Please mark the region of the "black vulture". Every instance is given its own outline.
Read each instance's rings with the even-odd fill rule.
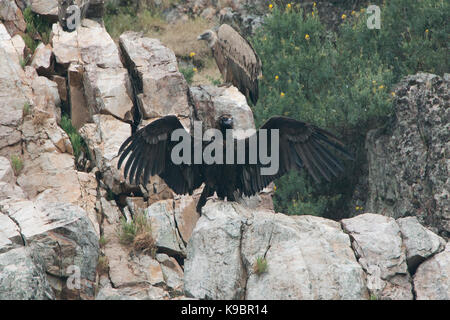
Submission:
[[[218,120],[217,128],[223,136],[220,140],[217,136],[207,139],[193,136],[186,131],[176,116],[171,115],[160,118],[137,131],[120,146],[118,167],[119,169],[128,155],[124,170],[125,178],[129,177],[130,183],[146,184],[150,176],[159,175],[176,194],[191,194],[204,183],[205,186],[197,205],[197,210],[201,215],[201,210],[208,198],[216,193],[219,198],[234,202],[239,195],[252,196],[292,169],[301,171],[304,167],[316,182],[323,178],[329,181],[335,176],[344,171],[344,167],[331,150],[337,151],[348,159],[354,159],[338,138],[329,132],[313,125],[286,117],[277,116],[271,118],[258,130],[244,139],[237,139],[228,134],[233,127],[233,119],[231,115],[224,114]],[[182,135],[188,138],[188,148],[180,149],[180,141],[171,137],[175,131],[178,137]],[[199,160],[198,156],[200,150],[200,157],[209,152],[214,158],[215,162]],[[273,170],[274,165],[260,155],[264,153],[277,161],[275,170]],[[174,154],[183,157],[183,161],[173,159]]]

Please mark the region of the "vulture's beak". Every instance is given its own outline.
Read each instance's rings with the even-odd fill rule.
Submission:
[[[197,40],[206,40],[207,38],[208,32],[206,32],[202,34],[197,37]]]

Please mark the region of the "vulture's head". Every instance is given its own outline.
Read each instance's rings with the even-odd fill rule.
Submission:
[[[227,129],[233,129],[233,117],[229,114],[225,114],[221,116],[220,116],[218,120],[220,129],[223,131]]]
[[[216,33],[212,30],[208,30],[206,31],[197,37],[197,40],[202,40],[207,41],[207,42],[210,47],[214,44],[217,39],[217,37]]]

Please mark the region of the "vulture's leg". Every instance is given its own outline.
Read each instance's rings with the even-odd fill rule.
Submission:
[[[201,215],[202,214],[201,210],[202,208],[206,203],[207,202],[207,198],[214,194],[214,190],[206,185],[205,185],[204,189],[198,202],[196,207],[196,211]]]
[[[224,87],[228,88],[232,86],[233,84],[229,82],[224,82],[226,83],[223,83],[217,86],[220,87]]]

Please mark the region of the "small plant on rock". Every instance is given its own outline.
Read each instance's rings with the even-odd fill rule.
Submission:
[[[127,222],[123,217],[121,221],[121,226],[119,230],[119,239],[122,244],[128,245],[132,245],[135,250],[144,253],[150,253],[150,255],[154,257],[156,254],[156,247],[155,242],[152,236],[151,230],[151,226],[144,213],[145,212],[140,212],[135,216],[133,220]]]
[[[267,272],[268,265],[267,261],[265,257],[258,257],[253,267],[254,271],[257,275],[260,275],[266,272]]]
[[[13,171],[16,176],[20,175],[21,170],[22,172],[23,166],[23,161],[20,157],[16,155],[12,155],[11,158],[11,163]]]
[[[97,272],[99,275],[106,274],[108,273],[109,267],[109,261],[107,257],[102,255],[103,256],[99,256],[97,266]]]
[[[31,113],[31,106],[29,102],[25,102],[23,108],[23,116],[25,117]]]

